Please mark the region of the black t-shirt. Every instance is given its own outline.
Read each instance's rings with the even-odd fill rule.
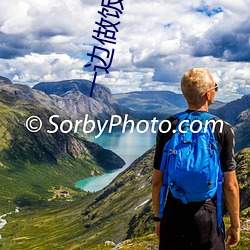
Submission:
[[[216,121],[220,120],[222,121],[222,125],[218,122],[216,124],[214,134],[217,144],[220,149],[220,155],[221,167],[223,172],[231,171],[236,169],[236,164],[234,156],[234,148],[235,144],[234,133],[232,126],[226,122],[218,118],[215,118]],[[161,161],[163,153],[164,145],[165,147],[166,142],[172,138],[173,132],[172,132],[176,127],[178,123],[178,118],[174,116],[170,116],[172,117],[167,118],[172,124],[170,131],[166,133],[162,133],[158,130],[156,141],[156,147],[154,159],[154,168],[158,170],[160,169]],[[162,131],[167,131],[169,124],[165,122],[162,126]],[[188,113],[192,112],[192,110],[187,110]],[[221,126],[223,127],[221,131]]]

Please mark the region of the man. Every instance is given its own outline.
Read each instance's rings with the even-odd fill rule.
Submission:
[[[175,198],[169,190],[164,210],[163,218],[159,219],[160,190],[163,182],[163,173],[160,168],[164,145],[171,138],[178,123],[178,119],[174,116],[168,118],[172,125],[171,130],[165,134],[158,131],[157,137],[152,184],[152,195],[154,210],[155,227],[156,233],[160,241],[159,250],[183,250],[194,249],[201,250],[205,249],[214,250],[220,250],[225,249],[225,240],[227,240],[226,248],[229,248],[237,245],[239,241],[240,235],[239,208],[239,189],[236,177],[236,164],[234,158],[234,135],[232,127],[227,123],[223,121],[223,129],[220,134],[218,124],[216,124],[214,135],[220,151],[220,160],[224,178],[223,187],[223,194],[225,202],[230,218],[231,224],[225,234],[217,225],[216,202],[214,198],[200,202],[192,202],[184,205],[181,200]],[[185,73],[181,81],[181,88],[188,105],[188,113],[193,111],[204,112],[208,112],[208,106],[214,102],[215,94],[218,89],[217,85],[213,80],[211,75],[207,69],[199,68],[195,68]]]

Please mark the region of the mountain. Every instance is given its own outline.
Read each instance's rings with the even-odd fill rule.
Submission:
[[[213,110],[216,110],[223,107],[223,106],[226,104],[220,101],[213,101],[215,102],[211,105],[209,107],[210,112],[213,112]]]
[[[58,107],[66,112],[68,116],[74,119],[84,119],[84,117],[87,113],[89,115],[89,119],[99,120],[103,122],[108,119],[110,119],[111,115],[117,114],[118,115],[122,115],[119,105],[112,95],[109,89],[103,85],[99,84],[95,84],[95,90],[92,97],[89,97],[90,92],[92,84],[90,81],[77,79],[78,80],[68,80],[56,82],[43,82],[39,83],[32,88],[44,92],[51,97]]]
[[[64,133],[59,130],[55,133],[51,134],[46,131],[55,129],[49,122],[49,117],[56,114],[61,117],[53,122],[59,126],[64,119],[69,119],[67,115],[55,105],[54,101],[44,93],[30,88],[24,85],[10,84],[0,84],[0,179],[2,194],[0,200],[0,211],[7,210],[9,206],[13,206],[25,204],[30,204],[39,200],[50,198],[52,194],[50,192],[53,186],[62,186],[74,189],[74,183],[84,178],[122,167],[125,163],[120,157],[110,151],[105,149],[94,143],[88,142],[82,137],[68,133]],[[41,130],[36,133],[29,132],[25,126],[27,118],[31,116],[39,116],[43,124]],[[34,123],[31,125],[35,126],[38,124]]]
[[[96,174],[104,171],[103,161],[107,160],[106,166],[119,165],[119,158],[108,151],[98,152],[103,149],[86,141],[80,135],[64,134],[59,132],[55,134],[49,134],[45,131],[52,128],[47,119],[53,114],[60,114],[58,124],[64,119],[69,119],[68,114],[58,108],[59,104],[54,102],[53,95],[64,99],[64,94],[60,93],[60,88],[70,88],[69,92],[62,91],[66,95],[78,92],[79,96],[87,94],[73,88],[71,83],[69,87],[59,85],[58,94],[51,94],[50,97],[41,91],[33,90],[26,86],[2,84],[0,88],[0,177],[1,188],[0,212],[9,212],[16,204],[20,205],[20,213],[13,213],[5,218],[8,222],[1,231],[2,238],[0,246],[4,249],[56,249],[60,250],[67,249],[105,249],[104,245],[97,246],[107,241],[121,242],[126,239],[143,236],[154,231],[154,224],[152,220],[152,211],[151,188],[154,147],[133,162],[129,168],[117,176],[115,180],[101,191],[93,193],[79,192],[72,185],[75,181],[91,175],[91,171]],[[241,192],[241,208],[245,212],[249,207],[249,148],[239,152],[236,156]],[[28,132],[24,125],[27,118],[32,115],[38,115],[44,123],[41,131],[37,133]],[[246,107],[236,114],[242,126],[249,121]],[[60,198],[61,190],[64,194],[70,192],[70,198]],[[137,249],[128,244],[127,249]]]
[[[117,115],[124,116],[126,113],[131,118],[135,120],[145,119],[149,120],[156,116],[159,119],[163,119],[172,114],[182,111],[188,107],[182,94],[177,94],[170,91],[145,91],[116,94],[112,95],[108,88],[101,84],[97,84],[92,98],[89,97],[92,84],[90,81],[77,79],[68,80],[56,82],[45,82],[39,83],[32,88],[44,92],[51,97],[58,107],[66,112],[71,118],[76,120],[84,118],[87,113],[90,119],[99,120],[103,123],[105,120],[109,120],[112,115]],[[224,104],[220,102],[216,102],[211,106],[211,110],[215,110],[223,106]]]
[[[248,147],[250,147],[250,108],[248,108],[240,113],[237,118],[236,120],[237,124],[235,127],[235,134],[236,140],[235,151],[237,152],[242,149]]]
[[[180,109],[184,109],[187,107],[186,102],[183,95],[179,94],[169,91],[137,91],[135,92],[124,93],[118,94],[113,94],[114,97],[123,108],[124,111],[137,118],[150,119],[155,116],[159,119],[163,119],[167,116],[171,114],[176,113],[180,111]]]
[[[239,99],[232,101],[228,103],[222,107],[216,110],[214,113],[221,118],[228,122],[232,125],[235,126],[238,122],[238,120],[237,119],[241,112],[250,108],[250,93],[249,95],[245,95],[243,96]]]
[[[118,102],[121,106],[123,111],[134,117],[138,119],[151,119],[156,116],[159,119],[164,119],[168,116],[182,111],[187,109],[187,104],[185,99],[182,94],[177,94],[173,92],[169,91],[136,91],[138,92],[133,92],[117,94],[113,95]],[[211,110],[215,110],[223,106],[225,104],[216,101],[213,105],[209,106]]]
[[[4,77],[0,76],[0,85],[3,84],[13,84],[9,79]]]
[[[234,127],[235,133],[236,144],[235,145],[235,152],[237,152],[242,149],[248,147],[250,147],[250,115],[249,117],[250,109],[250,95],[245,95],[241,97],[241,98],[228,103],[222,107],[218,109],[212,111],[212,113],[223,119],[228,122]]]

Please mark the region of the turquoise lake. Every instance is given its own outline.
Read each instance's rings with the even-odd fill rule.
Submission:
[[[109,184],[118,174],[122,172],[136,159],[153,146],[155,143],[156,134],[149,130],[145,133],[138,133],[136,130],[132,133],[128,132],[124,133],[118,132],[106,133],[102,135],[98,138],[90,138],[90,141],[97,143],[103,147],[111,150],[120,156],[126,163],[124,167],[113,172],[109,173],[105,173],[104,175],[91,177],[81,180],[75,184],[76,187],[82,189],[86,191],[94,192],[100,190]]]

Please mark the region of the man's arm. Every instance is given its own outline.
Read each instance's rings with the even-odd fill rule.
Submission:
[[[236,176],[236,171],[234,170],[235,171],[224,172],[224,177],[223,190],[226,206],[230,217],[231,225],[227,230],[226,233],[226,239],[230,239],[226,245],[227,249],[231,247],[236,246],[240,239],[240,226],[239,213],[240,209],[239,200],[239,188]]]
[[[158,217],[158,215],[160,204],[160,191],[162,184],[163,175],[162,171],[155,169],[154,170],[152,180],[152,197],[154,212],[154,216],[157,217]],[[155,229],[156,233],[159,239],[160,233],[160,222],[156,222]]]

